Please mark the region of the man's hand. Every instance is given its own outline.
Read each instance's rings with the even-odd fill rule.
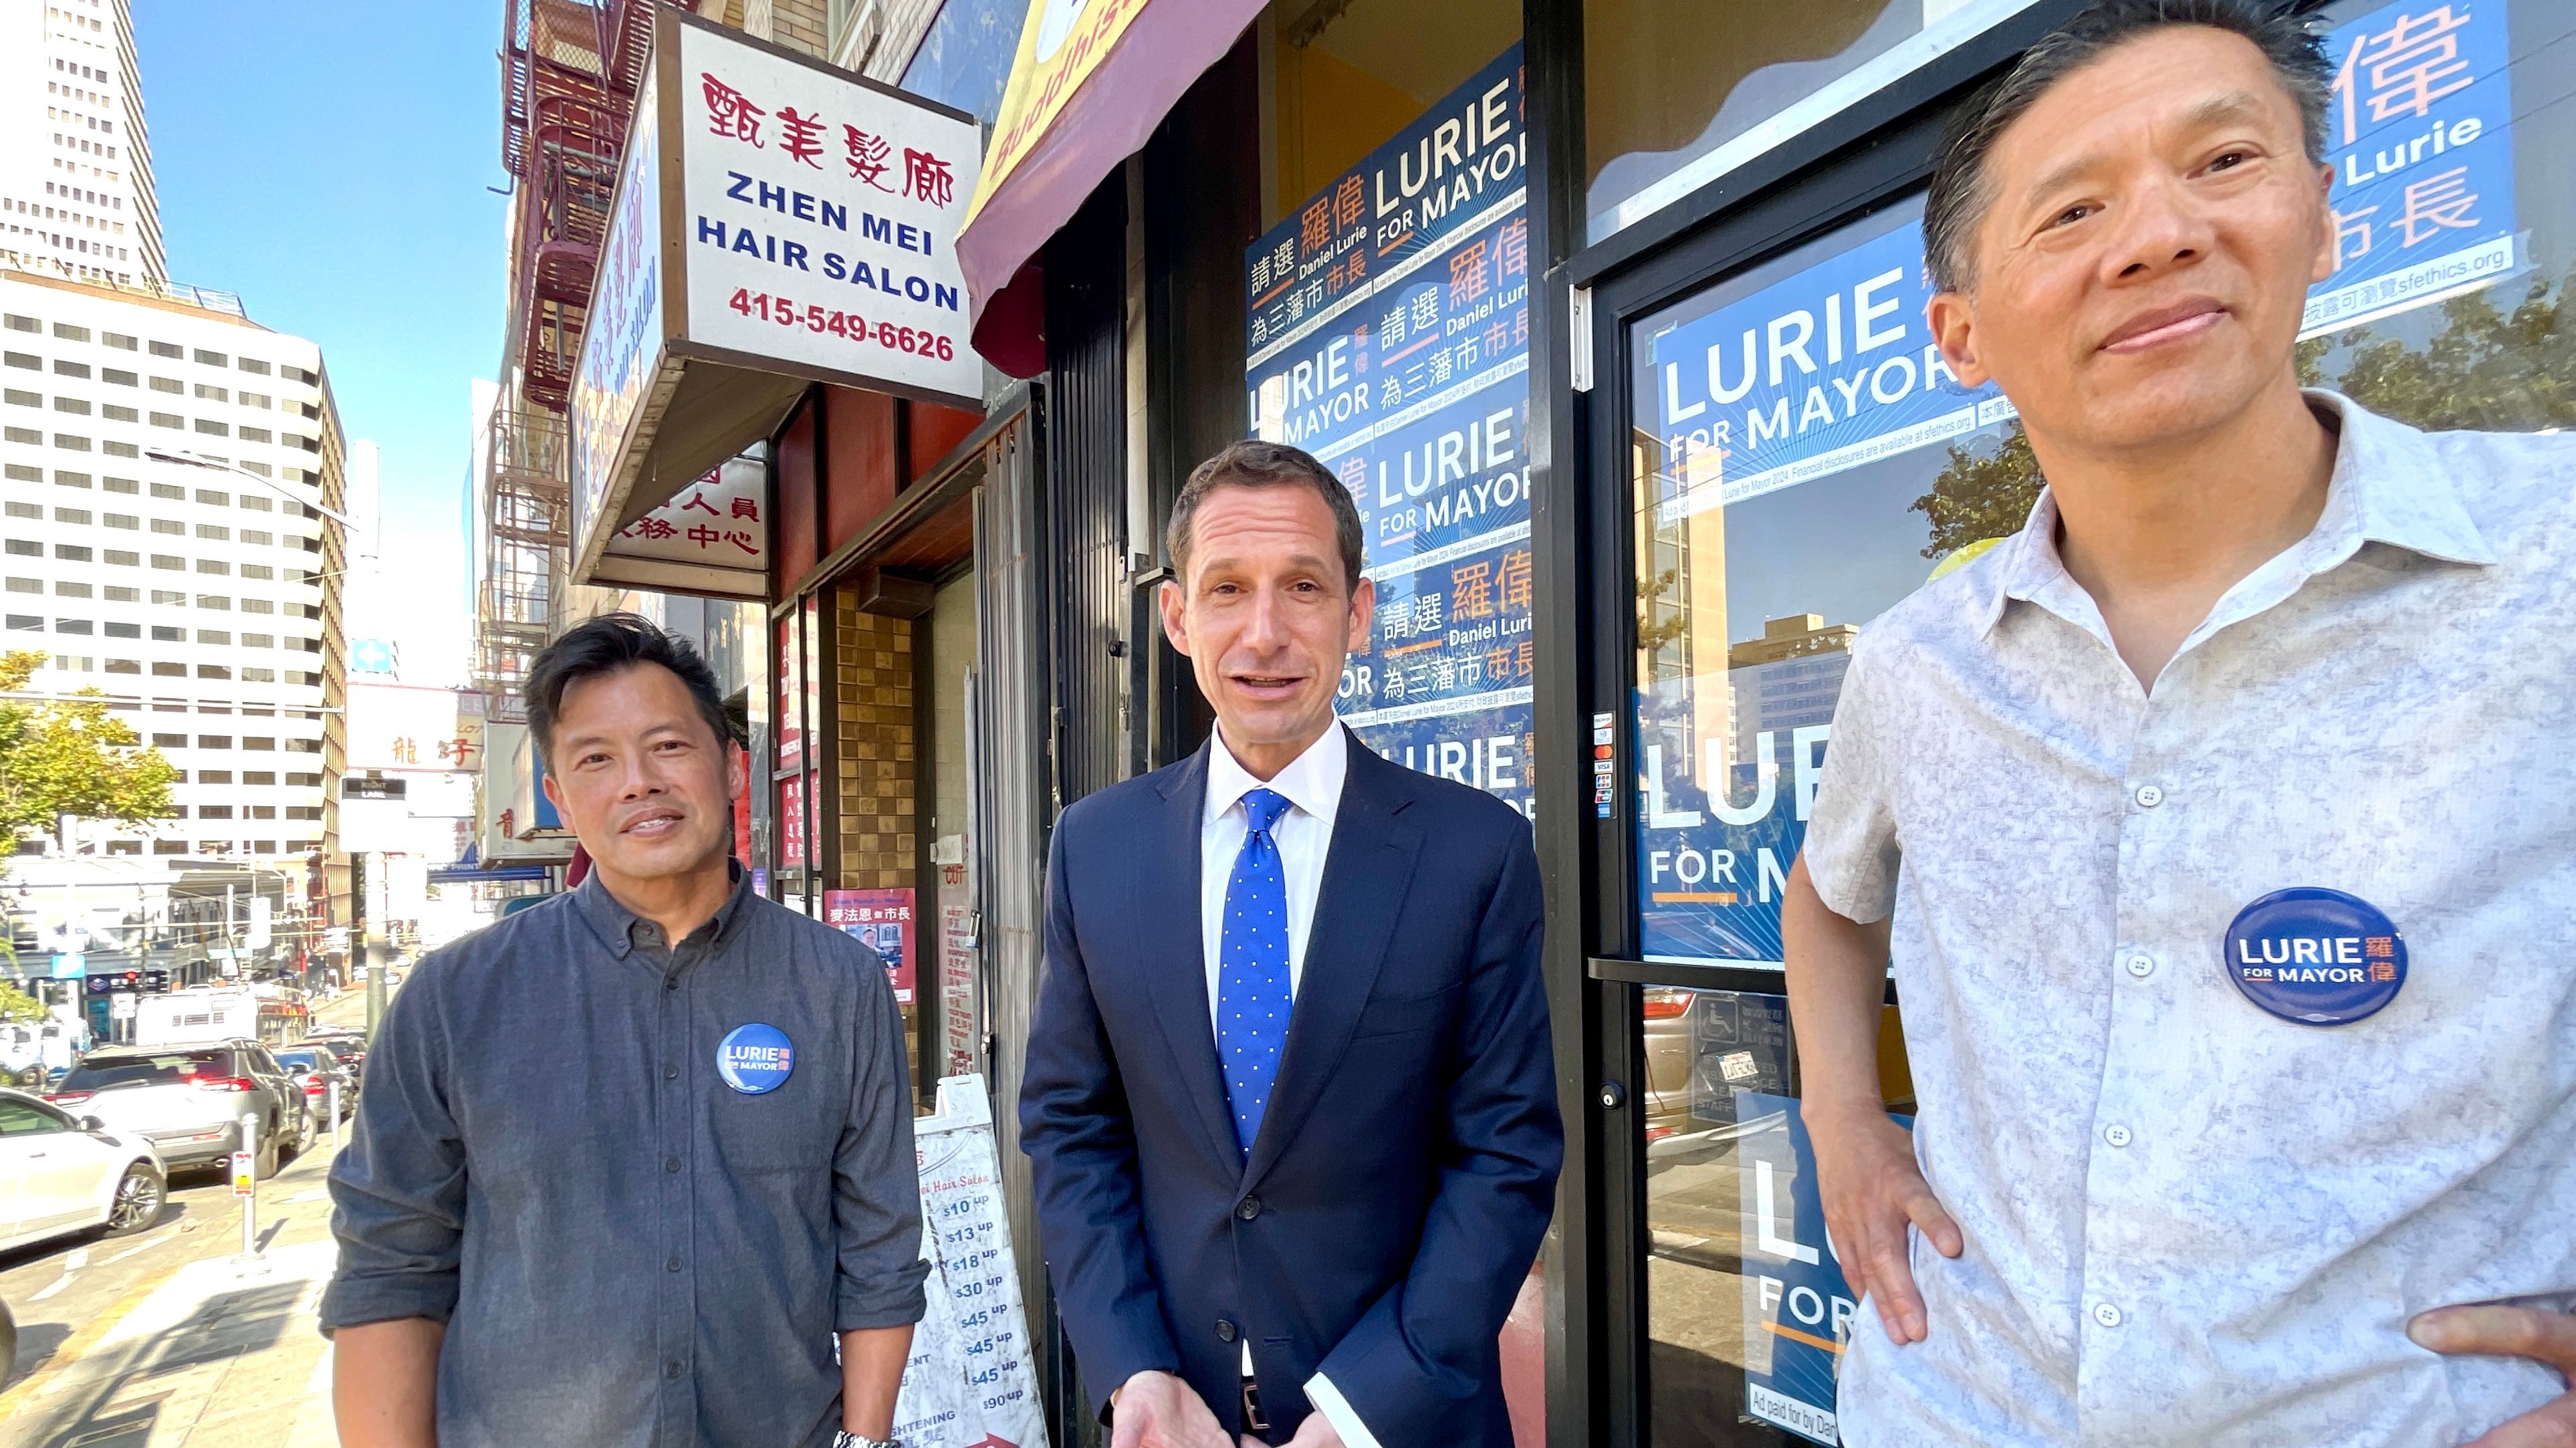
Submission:
[[[2556,1371],[2563,1382],[2576,1382],[2576,1316],[2540,1308],[2493,1305],[2474,1305],[2432,1310],[2412,1318],[2406,1328],[2411,1339],[2424,1348],[2444,1354],[2519,1357],[2538,1362]],[[2570,1392],[2481,1436],[2467,1448],[2554,1448],[2576,1442],[2576,1392]]]
[[[1309,1414],[1292,1438],[1278,1448],[1346,1448],[1345,1443],[1324,1413],[1317,1411]],[[1261,1440],[1247,1434],[1242,1437],[1239,1448],[1268,1448]]]
[[[1187,1383],[1172,1373],[1149,1370],[1135,1374],[1112,1396],[1112,1448],[1232,1448],[1214,1414]]]
[[[1875,1305],[1891,1340],[1901,1345],[1925,1339],[1929,1321],[1908,1262],[1907,1226],[1910,1221],[1944,1257],[1958,1257],[1963,1249],[1961,1232],[1934,1195],[1917,1165],[1909,1133],[1873,1103],[1820,1107],[1811,1101],[1802,1113],[1817,1157],[1818,1183],[1834,1253],[1851,1284]]]

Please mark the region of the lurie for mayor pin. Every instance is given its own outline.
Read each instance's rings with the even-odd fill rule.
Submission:
[[[2230,925],[2223,945],[2229,973],[2248,1000],[2271,1014],[2303,1025],[2332,1026],[2357,1022],[2381,1010],[2399,994],[2407,974],[2407,948],[2392,921],[2376,907],[2348,892],[2301,886],[2269,893],[2246,906]]]
[[[793,1070],[793,1048],[787,1036],[776,1027],[761,1023],[750,1023],[738,1027],[725,1036],[719,1046],[717,1065],[720,1077],[735,1091],[745,1094],[765,1094],[786,1083]]]

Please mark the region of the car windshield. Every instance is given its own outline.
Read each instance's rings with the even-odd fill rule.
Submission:
[[[231,1051],[222,1048],[109,1057],[91,1056],[74,1067],[58,1088],[65,1091],[91,1091],[134,1083],[162,1083],[182,1081],[199,1076],[224,1076],[236,1074]]]
[[[324,1069],[323,1053],[312,1050],[282,1050],[274,1053],[276,1060],[288,1071],[318,1071]]]

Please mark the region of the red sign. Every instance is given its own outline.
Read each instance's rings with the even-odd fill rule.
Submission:
[[[777,798],[779,850],[777,867],[782,870],[804,869],[808,863],[806,807],[808,775],[798,775],[779,784]]]
[[[853,890],[830,890],[825,893],[825,923],[842,930],[876,952],[884,963],[898,1003],[911,1005],[915,998],[915,891],[907,887]]]

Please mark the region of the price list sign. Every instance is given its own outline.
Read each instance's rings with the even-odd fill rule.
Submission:
[[[1046,1448],[1048,1441],[1036,1389],[1016,1265],[1008,1233],[984,1077],[969,1074],[939,1082],[939,1114],[915,1121],[916,1148],[923,1215],[923,1257],[931,1263],[925,1316],[917,1327],[898,1399],[893,1436],[909,1448]]]
[[[1516,45],[1302,206],[1246,253],[1247,391],[1251,433],[1312,452],[1349,488],[1365,529],[1364,571],[1377,587],[1377,618],[1367,645],[1350,656],[1336,696],[1339,713],[1363,742],[1397,763],[1484,789],[1530,811],[1533,653],[1527,464],[1529,264],[1521,55]]]

